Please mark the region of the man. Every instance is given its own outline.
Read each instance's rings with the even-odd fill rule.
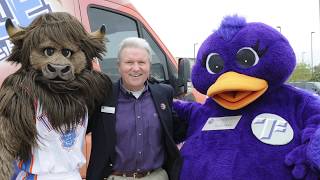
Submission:
[[[113,85],[113,95],[107,99],[97,111],[94,117],[90,119],[88,130],[92,132],[92,147],[87,176],[88,180],[112,179],[116,180],[141,178],[143,180],[175,180],[179,178],[179,172],[182,162],[176,144],[184,135],[186,125],[177,120],[175,115],[172,111],[173,90],[170,86],[163,84],[150,83],[148,80],[150,74],[151,56],[151,50],[149,44],[143,39],[134,37],[123,40],[120,46],[118,57],[118,66],[121,79]]]

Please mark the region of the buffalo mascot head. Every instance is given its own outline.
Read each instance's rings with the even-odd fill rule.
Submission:
[[[13,74],[7,77],[0,90],[0,179],[7,179],[12,172],[12,164],[15,159],[28,160],[31,154],[32,148],[37,147],[39,138],[37,133],[36,124],[37,120],[35,116],[37,108],[37,104],[41,104],[51,127],[56,131],[62,132],[67,131],[76,127],[83,122],[84,117],[91,114],[101,101],[108,97],[111,91],[111,81],[106,75],[100,72],[93,70],[92,59],[101,59],[105,49],[105,27],[103,26],[97,31],[92,33],[88,33],[77,19],[67,13],[61,12],[56,12],[37,16],[29,26],[24,28],[15,26],[9,18],[6,22],[6,28],[13,45],[12,53],[7,60],[12,62],[21,64],[21,68]]]

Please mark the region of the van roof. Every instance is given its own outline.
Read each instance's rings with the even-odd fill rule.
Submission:
[[[129,8],[135,11],[137,11],[135,7],[133,6],[129,0],[105,0],[108,1],[121,5]]]

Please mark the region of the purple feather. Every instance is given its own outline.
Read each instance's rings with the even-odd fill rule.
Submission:
[[[216,35],[219,36],[223,37],[224,40],[227,41],[231,40],[238,31],[246,25],[246,21],[245,18],[241,17],[237,16],[239,15],[234,15],[232,16],[226,16],[223,20],[221,24],[219,29],[216,31]]]

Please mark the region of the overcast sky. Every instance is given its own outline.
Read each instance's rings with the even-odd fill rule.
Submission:
[[[248,22],[263,22],[279,30],[281,26],[281,31],[287,38],[295,51],[298,61],[304,59],[305,62],[310,64],[311,60],[311,32],[315,32],[312,36],[314,66],[320,63],[320,39],[319,0],[226,0],[134,0],[130,0],[148,22],[175,57],[193,57],[194,49],[194,44],[197,43],[195,47],[197,52],[200,45],[206,37],[219,27],[220,23],[224,16],[229,15],[237,14],[246,18]]]

